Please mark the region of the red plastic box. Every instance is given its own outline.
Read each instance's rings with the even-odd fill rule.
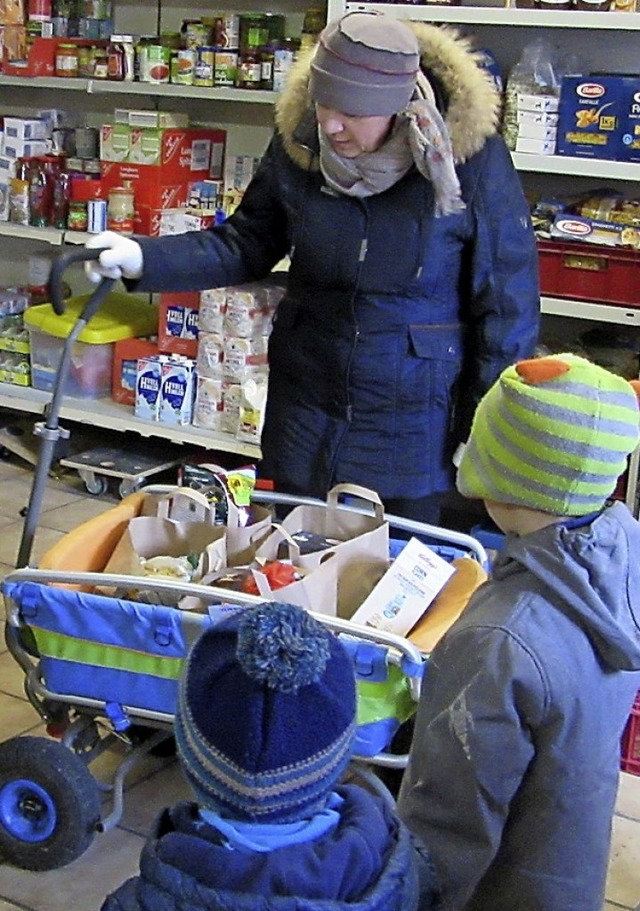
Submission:
[[[540,282],[541,293],[550,296],[636,307],[640,306],[640,252],[630,249],[607,247],[577,242],[549,241],[538,241]]]
[[[158,354],[158,347],[157,342],[142,338],[132,338],[117,341],[114,346],[111,395],[115,402],[132,406],[135,404],[135,389],[138,358],[147,357]]]
[[[640,775],[640,693],[637,694],[633,707],[622,738],[621,753],[621,766],[622,770],[636,775]]]

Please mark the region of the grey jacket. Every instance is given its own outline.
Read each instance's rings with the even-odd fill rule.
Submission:
[[[577,528],[566,522],[520,538],[509,536],[489,582],[480,588],[461,617],[435,649],[423,685],[411,757],[399,798],[399,813],[432,852],[443,893],[441,911],[602,911],[610,836],[620,761],[620,737],[640,681],[640,527],[623,504],[615,504],[590,523]]]

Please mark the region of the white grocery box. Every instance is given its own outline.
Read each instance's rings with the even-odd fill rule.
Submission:
[[[411,538],[407,544],[362,604],[350,618],[351,622],[404,636],[410,631],[454,572],[454,567],[417,538]]]
[[[517,136],[515,151],[529,154],[546,155],[554,155],[556,148],[556,139],[533,139]]]
[[[539,94],[517,93],[517,110],[540,112],[548,112],[557,113],[559,109],[559,100],[558,96],[547,94]]]

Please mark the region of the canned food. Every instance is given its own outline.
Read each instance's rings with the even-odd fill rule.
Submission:
[[[216,48],[215,53],[214,76],[214,84],[217,86],[236,86],[238,63],[238,50],[227,48]]]
[[[204,46],[195,48],[196,58],[194,66],[193,86],[213,86],[214,82],[215,48],[211,46]]]
[[[260,52],[256,49],[242,52],[239,57],[238,64],[237,83],[239,87],[249,89],[259,89],[261,85],[261,71]]]
[[[171,58],[171,82],[176,84],[189,85],[193,85],[196,56],[196,50],[188,48],[175,51]]]
[[[285,81],[293,64],[298,44],[297,40],[292,38],[283,38],[274,49],[273,70],[273,90],[280,92],[284,87]]]
[[[250,50],[254,50],[268,43],[269,39],[269,18],[265,15],[252,15],[240,15],[240,48],[243,53]]]
[[[147,45],[144,57],[139,63],[144,64],[144,69],[140,75],[141,81],[157,84],[168,83],[170,79],[170,48],[163,45],[157,44]]]
[[[107,229],[107,201],[104,199],[92,199],[87,202],[87,231],[90,233],[99,233]]]

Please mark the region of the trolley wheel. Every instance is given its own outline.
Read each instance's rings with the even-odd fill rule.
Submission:
[[[145,479],[129,479],[125,478],[119,483],[118,491],[120,498],[123,499],[141,489],[145,484]]]
[[[85,765],[75,754],[58,742],[32,736],[13,738],[0,744],[0,855],[11,864],[27,870],[41,871],[57,869],[76,859],[88,848],[96,832],[101,815],[101,803],[98,785]]]
[[[105,494],[108,490],[108,478],[102,475],[92,475],[94,476],[85,478],[85,486],[87,491],[90,495],[97,496]]]

